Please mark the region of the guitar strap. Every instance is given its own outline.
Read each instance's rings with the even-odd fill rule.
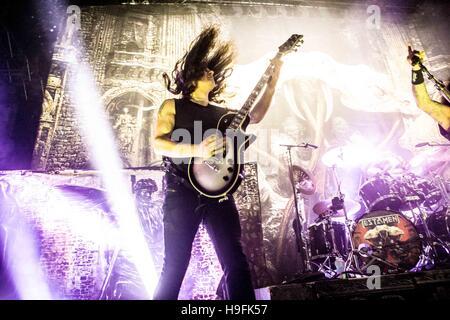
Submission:
[[[178,184],[183,186],[189,190],[198,193],[193,187],[187,178],[185,173],[184,173],[180,170],[174,166],[173,166],[171,162],[168,158],[164,157],[163,160],[163,171],[166,172],[166,175],[170,175],[171,178],[175,179],[175,181],[179,183]]]

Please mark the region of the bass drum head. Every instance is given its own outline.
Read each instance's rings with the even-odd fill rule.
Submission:
[[[352,234],[352,240],[356,248],[363,253],[361,256],[362,263],[367,263],[375,257],[379,258],[387,262],[387,263],[378,260],[374,262],[385,272],[396,271],[406,271],[415,267],[419,260],[421,254],[422,246],[420,236],[412,222],[405,218],[401,213],[387,210],[369,212],[363,215],[357,222],[356,228]]]

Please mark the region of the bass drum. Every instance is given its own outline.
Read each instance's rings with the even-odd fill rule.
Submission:
[[[361,259],[363,263],[367,263],[375,258],[381,259],[375,262],[385,273],[396,271],[406,271],[412,269],[419,261],[422,249],[421,239],[413,223],[398,212],[382,210],[369,212],[363,215],[357,222],[356,227],[352,235],[353,244],[358,248],[361,254]]]

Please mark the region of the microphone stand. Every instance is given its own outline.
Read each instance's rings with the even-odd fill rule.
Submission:
[[[306,143],[299,144],[301,145],[296,145],[280,144],[280,146],[286,147],[288,152],[288,162],[289,174],[293,193],[294,197],[295,215],[293,223],[293,227],[296,238],[297,249],[302,259],[303,271],[312,272],[312,270],[308,252],[308,249],[305,245],[302,235],[302,223],[299,212],[298,207],[297,191],[295,187],[295,183],[294,176],[292,158],[291,149],[294,148],[309,148],[307,147],[317,148],[317,146]]]

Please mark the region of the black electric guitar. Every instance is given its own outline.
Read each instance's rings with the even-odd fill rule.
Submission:
[[[242,173],[244,160],[243,158],[245,149],[257,138],[253,135],[248,135],[244,132],[248,123],[248,114],[255,101],[270,78],[274,64],[271,62],[242,107],[238,112],[228,113],[221,117],[216,128],[226,139],[224,152],[208,159],[191,158],[189,162],[188,171],[189,180],[194,189],[204,196],[212,198],[224,198],[235,191],[239,186],[243,178]],[[285,43],[279,47],[279,51],[273,60],[278,59],[290,52],[295,51],[303,42],[303,35],[293,34]]]

